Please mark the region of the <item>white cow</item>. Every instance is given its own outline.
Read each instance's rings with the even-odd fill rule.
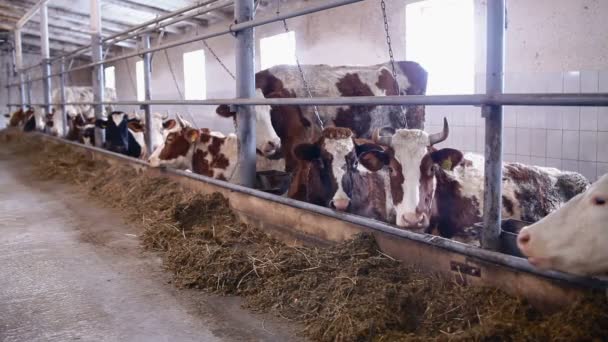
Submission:
[[[65,87],[65,99],[66,103],[75,102],[94,102],[94,96],[92,87]],[[82,115],[84,119],[93,119],[95,115],[94,110],[94,106],[90,105],[66,105],[66,113],[68,117],[72,119],[78,115]],[[69,132],[63,132],[63,118],[60,105],[52,105],[52,121],[51,134],[63,137]],[[117,99],[115,90],[111,88],[106,88],[104,92],[104,101],[111,102]],[[52,103],[61,103],[61,90],[57,88],[52,91]],[[113,111],[113,106],[109,105],[104,108],[104,117],[109,113]]]
[[[580,275],[595,275],[608,273],[608,173],[593,184],[589,189],[573,198],[558,210],[550,214],[541,220],[523,229],[518,235],[518,245],[522,252],[527,256],[530,263],[541,269],[552,269]]]

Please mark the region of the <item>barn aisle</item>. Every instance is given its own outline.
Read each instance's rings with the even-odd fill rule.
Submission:
[[[253,315],[241,309],[239,299],[209,296],[200,292],[187,290],[178,291],[173,286],[168,275],[162,271],[159,257],[140,249],[136,229],[125,224],[115,211],[101,208],[65,186],[51,183],[34,182],[28,179],[22,165],[0,153],[0,341],[65,341],[72,340],[95,341],[277,341],[294,340],[291,331],[268,317]]]

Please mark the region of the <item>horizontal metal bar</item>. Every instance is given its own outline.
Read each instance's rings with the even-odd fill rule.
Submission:
[[[185,7],[150,20],[138,25],[132,27],[122,32],[117,33],[103,39],[104,42],[112,40],[123,35],[125,35],[154,24],[155,24],[178,15],[213,3],[218,0],[211,0],[209,1],[201,2]],[[75,55],[83,52],[88,50],[92,47],[89,45],[76,49],[55,57],[50,60],[54,62],[66,57]]]
[[[608,93],[600,94],[507,94],[487,95],[483,94],[477,95],[433,95],[379,96],[341,97],[291,98],[274,98],[222,99],[194,100],[168,100],[132,101],[120,101],[102,102],[103,105],[140,105],[144,104],[155,105],[219,105],[223,104],[244,105],[306,105],[329,106],[356,105],[388,105],[392,106],[407,105],[464,105],[471,106],[494,105],[519,106],[608,106]],[[95,105],[95,102],[72,102],[67,105]]]
[[[320,5],[308,6],[304,8],[278,15],[257,19],[240,24],[231,25],[228,28],[205,34],[197,35],[168,43],[148,49],[143,49],[104,60],[78,66],[66,71],[69,72],[85,69],[99,65],[106,64],[142,55],[145,53],[149,53],[163,50],[223,35],[237,32],[237,31],[253,27],[264,25],[272,22],[304,15],[328,9],[363,1],[364,0],[332,0]],[[50,75],[58,77],[59,73]]]
[[[534,267],[525,259],[483,249],[437,236],[426,234],[420,234],[397,228],[385,223],[356,215],[339,212],[328,208],[276,195],[196,174],[179,170],[162,168],[164,173],[182,176],[244,194],[289,206],[294,208],[312,212],[358,225],[371,230],[386,233],[401,238],[419,242],[426,245],[432,246],[476,258],[499,265],[512,268],[549,279],[566,282],[576,286],[587,287],[602,289],[608,288],[608,281],[595,278],[584,277],[553,271],[542,271]],[[102,149],[77,143],[38,133],[34,133],[46,138],[111,156],[115,158],[139,165],[150,166],[146,162]]]
[[[219,1],[211,6],[206,8],[200,8],[194,12],[183,16],[175,17],[174,19],[164,22],[158,24],[144,29],[139,31],[124,34],[124,33],[112,36],[115,38],[108,37],[103,40],[105,45],[112,45],[125,40],[141,35],[141,34],[151,32],[159,29],[188,19],[194,17],[222,8],[229,6],[233,4],[232,0],[226,1]]]

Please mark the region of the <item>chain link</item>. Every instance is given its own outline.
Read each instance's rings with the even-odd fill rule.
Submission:
[[[386,39],[388,50],[394,83],[395,89],[398,95],[401,95],[401,92],[398,81],[397,76],[394,58],[394,54],[392,48],[392,43],[389,28],[388,18],[386,12],[386,5],[385,0],[381,0],[381,6],[384,23],[384,28],[386,36]],[[408,128],[407,116],[405,116],[405,128]],[[403,109],[403,106],[400,107]]]
[[[214,51],[208,44],[206,41],[207,40],[202,40],[203,43],[208,50],[213,56],[225,71],[230,75],[233,80],[236,80],[235,76],[228,68],[223,62],[217,55]]]

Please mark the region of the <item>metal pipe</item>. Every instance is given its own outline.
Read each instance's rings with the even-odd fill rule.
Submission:
[[[40,19],[41,41],[42,66],[43,84],[43,93],[45,114],[47,115],[51,113],[51,105],[50,107],[51,97],[52,81],[50,75],[51,71],[49,39],[48,18],[48,10],[46,2],[40,6]]]
[[[484,228],[481,235],[481,244],[484,249],[499,250],[500,245],[502,199],[502,151],[503,129],[503,111],[500,105],[483,106],[483,114],[485,118],[485,161],[484,194]],[[505,0],[488,0],[487,5],[487,41],[486,72],[486,95],[502,94],[503,90],[504,48],[505,22]]]
[[[64,73],[65,69],[65,58],[62,58],[60,66],[61,73],[60,74],[60,80],[61,104],[60,104],[62,120],[62,128],[61,126],[62,131],[58,136],[67,136],[68,132],[68,118],[66,108],[66,92],[65,85],[66,73]]]
[[[496,105],[511,106],[608,106],[608,94],[500,94],[491,96],[483,94],[479,95],[438,95],[424,96],[420,95],[392,96],[333,97],[303,98],[264,98],[234,99],[180,100],[127,101],[103,101],[103,105],[139,105],[143,104],[160,105],[219,105],[223,104],[244,105],[270,105],[274,106],[287,105],[295,105],[308,106],[312,105],[323,106],[364,105],[383,105],[387,106],[410,105],[443,105],[466,106]],[[76,102],[68,104],[75,105],[94,105],[94,102]]]
[[[94,111],[96,119],[102,119],[104,115],[103,104],[100,103],[104,100],[104,92],[105,88],[104,81],[104,77],[102,57],[103,51],[101,31],[101,8],[100,4],[101,0],[91,0],[91,10],[90,14],[92,37],[92,53],[93,59],[96,63],[92,73],[94,102],[96,102]],[[105,131],[99,127],[95,127],[95,145],[99,147],[103,146],[105,141]]]
[[[10,115],[11,113],[11,87],[6,86],[7,92],[7,108]],[[6,64],[6,78],[7,82],[10,80],[11,76],[10,66],[10,62],[7,61]]]
[[[256,168],[256,118],[253,109],[249,106],[238,106],[236,118],[238,142],[238,150],[237,171],[239,184],[249,187],[255,186]],[[254,28],[250,28],[239,31],[236,35],[235,47],[236,67],[236,98],[253,98],[255,95],[255,72],[254,65],[255,51]],[[254,14],[254,0],[236,0],[234,12],[236,23],[244,23],[253,20]]]
[[[226,0],[224,1],[218,1],[217,3],[203,9],[199,9],[192,13],[183,16],[177,17],[172,20],[166,21],[139,31],[128,33],[123,33],[115,35],[114,34],[114,38],[107,38],[103,40],[106,45],[112,45],[125,40],[150,32],[157,30],[164,27],[169,26],[182,21],[225,7],[229,6],[233,4],[233,0]],[[123,37],[122,34],[126,34]]]
[[[31,92],[32,85],[31,81],[30,76],[29,74],[26,74],[27,82],[26,81],[26,86],[27,102],[30,107],[33,105],[31,105],[32,101],[32,90]]]
[[[398,238],[415,241],[428,246],[439,248],[499,265],[509,267],[524,272],[540,276],[544,278],[556,280],[579,286],[601,289],[608,288],[608,281],[594,278],[584,277],[553,271],[542,271],[530,265],[526,259],[481,249],[471,245],[461,243],[434,235],[416,233],[395,227],[385,223],[360,216],[336,211],[329,208],[272,194],[193,173],[167,168],[161,168],[161,172],[171,175],[176,175],[223,188],[231,191],[248,195],[257,198],[281,204],[298,209],[311,212],[344,221],[378,232],[389,234]],[[40,134],[41,137],[108,156],[121,161],[142,166],[149,167],[149,164],[144,161],[102,149]]]
[[[228,34],[285,19],[287,19],[312,13],[357,2],[364,0],[333,0],[321,5],[308,6],[304,8],[274,16],[269,17],[240,24],[233,25],[227,28],[206,34],[195,36],[175,41],[148,49],[139,50],[134,52],[111,58],[102,61],[98,61],[73,68],[67,71],[74,71],[89,68],[104,63],[110,63],[137,56],[150,52],[154,52],[203,40],[223,35]]]
[[[23,62],[22,43],[21,37],[21,33],[20,29],[14,29],[15,51],[15,70],[18,76],[19,80],[20,102],[20,106],[21,110],[25,111],[26,94],[25,85],[25,80],[23,72],[21,70]]]
[[[143,57],[144,81],[145,100],[147,101],[151,100],[151,53],[145,53]],[[152,155],[152,122],[151,107],[149,104],[145,104],[141,107],[145,110],[145,141],[148,155]],[[144,48],[149,48],[151,44],[151,38],[149,34],[145,34],[142,39]]]

